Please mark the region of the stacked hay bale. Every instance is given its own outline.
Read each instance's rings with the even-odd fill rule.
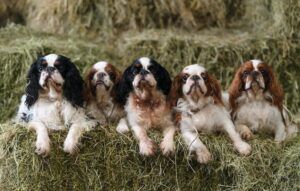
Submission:
[[[280,146],[274,144],[271,137],[258,136],[249,143],[253,146],[253,153],[248,157],[238,157],[228,139],[222,136],[200,136],[214,155],[214,161],[208,165],[199,165],[186,159],[187,152],[182,145],[181,136],[177,136],[177,152],[174,158],[165,158],[159,154],[149,159],[139,156],[137,145],[131,135],[121,136],[115,133],[115,123],[105,127],[98,127],[83,137],[80,154],[73,156],[66,156],[61,149],[65,133],[54,133],[51,138],[52,142],[52,151],[50,157],[42,158],[34,154],[35,134],[8,121],[14,116],[26,83],[26,73],[30,65],[37,56],[54,52],[71,57],[83,74],[92,64],[101,59],[108,60],[123,69],[138,56],[152,56],[168,68],[173,76],[185,65],[193,63],[201,63],[220,80],[225,90],[230,84],[236,67],[246,60],[253,58],[261,58],[272,65],[280,80],[286,93],[285,102],[293,113],[297,113],[300,105],[299,89],[300,53],[299,35],[300,25],[300,0],[278,1],[261,0],[247,1],[219,0],[215,1],[202,0],[198,1],[140,1],[136,0],[122,1],[95,0],[81,1],[64,0],[40,1],[35,0],[17,1],[0,0],[0,11],[1,25],[7,23],[7,19],[27,26],[11,24],[0,30],[0,107],[0,190],[86,190],[109,189],[113,190],[126,189],[171,189],[208,190],[224,189],[231,190],[266,189],[273,190],[295,190],[300,188],[300,149],[300,142],[298,137]],[[158,140],[156,135],[151,135]]]

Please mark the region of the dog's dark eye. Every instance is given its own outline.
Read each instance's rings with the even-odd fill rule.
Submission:
[[[154,74],[156,73],[156,71],[154,67],[153,66],[149,66],[148,68],[151,73]]]
[[[109,75],[111,80],[114,81],[116,77],[114,73],[112,72],[110,72]]]
[[[263,76],[267,75],[267,71],[263,69],[260,70],[260,71],[262,75],[265,75]]]
[[[134,67],[133,72],[134,75],[138,74],[141,68],[139,67]]]
[[[184,74],[182,78],[183,82],[186,82],[187,78],[188,80],[189,74]]]
[[[246,70],[246,71],[243,72],[243,76],[247,76],[251,73],[250,72]]]
[[[41,72],[42,72],[42,71],[45,67],[42,65],[38,67],[38,71]]]
[[[201,76],[204,81],[207,81],[208,77],[206,73],[201,73]]]

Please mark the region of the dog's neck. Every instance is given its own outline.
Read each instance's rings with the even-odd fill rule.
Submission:
[[[132,95],[134,100],[137,105],[142,107],[145,106],[152,108],[158,107],[159,105],[167,103],[166,102],[165,97],[163,93],[155,88],[146,88],[141,90],[138,90],[134,91],[133,95]]]
[[[51,81],[49,81],[46,87],[46,88],[41,89],[39,93],[40,93],[40,97],[42,98],[49,99],[49,101],[58,101],[62,100],[62,88],[57,86],[57,85],[53,84],[55,83]]]
[[[111,94],[110,90],[106,90],[103,88],[99,87],[99,88],[97,87],[95,91],[95,100],[97,103],[97,105],[101,106],[111,104],[112,102]]]

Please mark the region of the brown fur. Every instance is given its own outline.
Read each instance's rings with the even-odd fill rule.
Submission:
[[[176,107],[178,99],[183,97],[182,87],[183,85],[183,79],[184,74],[181,72],[173,79],[171,90],[168,96],[168,103],[170,107],[171,108]],[[206,98],[207,96],[211,96],[213,99],[215,104],[219,104],[223,105],[221,91],[221,87],[219,82],[212,76],[206,73],[207,77],[207,81],[205,81],[205,82],[207,89],[207,93],[205,94]],[[173,118],[177,127],[180,122],[181,118],[181,114],[178,112],[174,111],[173,114]],[[200,93],[198,92],[194,92],[194,94]],[[197,95],[193,96],[196,97],[200,97]]]
[[[171,108],[176,106],[178,99],[183,97],[182,87],[183,83],[182,76],[183,78],[183,73],[179,73],[174,79],[172,83],[172,84],[170,92],[168,96],[168,101],[169,105]]]
[[[207,74],[208,80],[206,81],[205,82],[207,89],[208,89],[206,95],[204,96],[211,96],[213,99],[215,104],[223,105],[222,98],[221,90],[221,86],[217,79],[212,76],[213,75]]]
[[[233,113],[235,112],[238,106],[235,99],[239,98],[244,90],[245,83],[242,78],[242,75],[244,71],[248,71],[250,72],[254,69],[251,61],[247,61],[236,71],[235,76],[228,91],[229,93],[229,103]],[[258,68],[262,68],[268,72],[269,76],[269,77],[268,81],[265,81],[265,91],[269,91],[273,98],[272,100],[266,100],[268,101],[275,105],[281,110],[283,107],[283,100],[284,94],[282,89],[276,79],[273,71],[271,67],[264,63],[260,63],[262,64],[259,64]]]
[[[86,72],[85,77],[85,88],[84,95],[85,99],[87,102],[88,103],[95,98],[96,95],[94,94],[95,88],[93,84],[92,83],[92,79],[94,75],[94,74],[98,71],[93,68],[90,69],[90,70]],[[115,78],[111,81],[113,81],[115,85],[120,81],[121,77],[121,72],[115,67],[111,64],[109,64],[105,67],[105,71],[111,76],[112,74]],[[117,90],[114,87],[110,93],[110,94],[114,99],[116,95],[115,91]]]

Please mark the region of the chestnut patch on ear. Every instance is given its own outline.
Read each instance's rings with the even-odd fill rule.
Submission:
[[[115,67],[111,64],[107,64],[106,68],[105,66],[105,70],[109,75],[111,80],[115,83],[119,81],[121,77],[121,72]]]
[[[178,99],[183,97],[182,86],[186,81],[188,77],[188,74],[180,73],[174,78],[174,79],[172,83],[171,89],[167,100],[170,107],[175,107],[177,104]]]
[[[216,78],[211,75],[207,73],[202,73],[205,74],[206,80],[204,80],[207,88],[207,92],[205,96],[211,96],[213,99],[215,104],[219,104],[223,105],[221,90],[221,86],[219,82]]]

